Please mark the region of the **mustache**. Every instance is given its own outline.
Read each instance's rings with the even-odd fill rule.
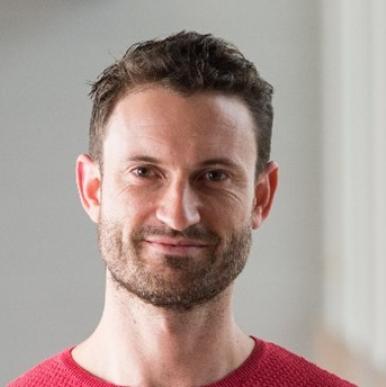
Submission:
[[[212,243],[214,244],[220,242],[220,237],[214,232],[196,225],[193,225],[182,231],[175,230],[168,227],[150,226],[144,226],[132,234],[132,239],[135,241],[140,241],[145,239],[151,236],[162,236],[174,238],[183,238],[192,239],[203,242]]]

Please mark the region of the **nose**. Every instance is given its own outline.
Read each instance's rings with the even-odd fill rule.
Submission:
[[[177,182],[170,185],[166,188],[158,205],[156,212],[156,216],[159,221],[173,229],[178,231],[182,231],[191,226],[200,222],[199,203],[197,197],[189,183]]]

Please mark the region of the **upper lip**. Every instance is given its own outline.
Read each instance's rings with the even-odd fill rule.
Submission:
[[[167,245],[182,246],[207,246],[208,244],[204,242],[191,239],[174,238],[164,237],[152,237],[150,238],[146,238],[145,241],[147,242],[161,244]]]

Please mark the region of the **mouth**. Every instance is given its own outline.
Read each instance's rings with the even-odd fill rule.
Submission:
[[[165,254],[178,255],[189,255],[196,254],[200,252],[209,247],[209,244],[199,241],[187,239],[158,238],[150,238],[143,241],[152,249]]]

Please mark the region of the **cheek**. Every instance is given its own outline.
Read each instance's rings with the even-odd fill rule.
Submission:
[[[129,221],[135,221],[136,218],[144,217],[149,211],[152,204],[152,199],[139,190],[120,186],[113,184],[107,185],[107,183],[102,191],[102,214],[106,217],[117,222],[122,222],[126,223]]]
[[[235,195],[219,198],[214,198],[202,206],[202,218],[207,220],[208,223],[215,224],[217,229],[238,229],[241,227],[245,227],[245,224],[250,224],[251,218],[253,198],[249,197],[246,193],[245,195]]]

